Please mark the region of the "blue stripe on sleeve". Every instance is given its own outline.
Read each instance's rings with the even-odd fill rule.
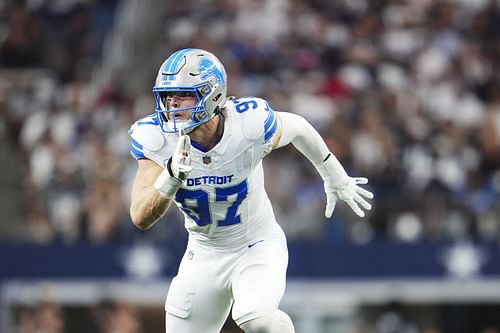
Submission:
[[[143,150],[143,146],[138,142],[132,138],[131,137],[131,142],[132,146],[136,148],[137,149],[142,151]]]
[[[145,158],[145,157],[144,153],[138,150],[133,146],[131,146],[131,155],[137,159],[140,158]]]
[[[271,110],[268,115],[264,123],[264,132],[266,133],[275,121],[275,115],[273,111]]]
[[[264,138],[264,142],[266,142],[274,135],[276,131],[278,126],[278,122],[276,118],[274,117],[273,116],[274,120],[273,123],[269,130],[265,132]]]

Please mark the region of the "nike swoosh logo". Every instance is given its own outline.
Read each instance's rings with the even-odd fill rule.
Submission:
[[[257,241],[253,243],[248,245],[248,248],[250,248],[259,243],[264,241],[265,240],[260,240],[258,241]]]

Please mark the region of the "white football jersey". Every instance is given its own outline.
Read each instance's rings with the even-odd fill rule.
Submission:
[[[200,247],[214,249],[240,248],[245,246],[263,232],[276,226],[276,220],[268,197],[265,191],[262,159],[272,148],[272,139],[276,132],[278,125],[276,115],[266,101],[252,96],[228,101],[222,113],[225,119],[223,134],[218,143],[207,152],[197,143],[192,141],[191,158],[192,171],[176,195],[175,202],[185,217],[185,226],[190,235],[190,242],[196,242]],[[129,132],[131,139],[131,153],[136,159],[147,158],[164,167],[176,148],[178,138],[177,134],[168,134],[163,131],[159,120],[159,114],[155,113],[134,123]]]

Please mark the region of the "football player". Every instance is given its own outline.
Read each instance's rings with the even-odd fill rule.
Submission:
[[[284,292],[288,255],[285,235],[276,221],[271,204],[265,191],[262,160],[271,151],[291,143],[314,165],[323,180],[327,199],[325,215],[331,217],[337,200],[345,201],[360,218],[372,207],[368,201],[374,195],[358,185],[367,183],[367,179],[350,177],[317,132],[304,118],[291,113],[275,112],[265,100],[253,97],[231,99],[226,96],[227,79],[224,67],[214,55],[202,49],[182,49],[172,54],[160,67],[153,90],[156,101],[155,113],[137,121],[130,129],[132,155],[139,163],[132,191],[130,213],[133,223],[141,229],[147,229],[163,216],[173,201],[183,213],[189,237],[188,244],[177,274],[172,280],[165,303],[166,317],[166,333],[216,333],[220,331],[232,306],[232,317],[244,332],[290,333],[295,331],[290,317],[278,308]]]

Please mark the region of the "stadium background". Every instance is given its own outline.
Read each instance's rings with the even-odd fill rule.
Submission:
[[[154,0],[0,0],[0,332],[92,332],[163,332],[163,299],[182,252],[186,236],[179,213],[174,211],[147,233],[134,228],[128,217],[129,192],[136,165],[129,155],[128,128],[133,121],[153,111],[152,87],[158,64],[175,49],[194,46],[210,50],[221,58],[229,74],[229,94],[239,96],[252,95],[266,98],[274,109],[290,111],[306,117],[320,132],[351,174],[368,177],[376,198],[374,208],[365,220],[359,220],[342,204],[337,207],[332,221],[325,221],[322,184],[309,163],[292,148],[275,152],[265,159],[266,185],[278,218],[290,241],[289,282],[282,306],[294,319],[298,333],[348,332],[387,333],[499,333],[500,325],[500,3],[496,0],[198,0],[194,1]],[[223,332],[239,332],[229,321]]]

